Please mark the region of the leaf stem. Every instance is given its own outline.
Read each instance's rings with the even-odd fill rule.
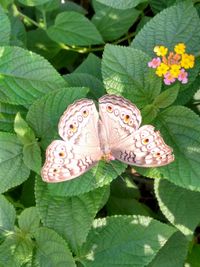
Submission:
[[[44,29],[44,25],[43,27],[42,25],[38,23],[34,20],[24,14],[18,10],[17,11],[17,15],[21,17],[23,19],[25,19],[32,24],[37,27],[41,29]]]

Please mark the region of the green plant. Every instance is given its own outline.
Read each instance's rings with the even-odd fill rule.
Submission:
[[[200,266],[199,252],[200,192],[200,120],[199,116],[200,104],[199,90],[200,48],[200,1],[150,0],[125,1],[117,0],[68,1],[62,4],[57,0],[0,0],[0,175],[0,266],[18,267],[41,266],[64,266],[106,267],[119,266],[180,267],[184,265],[195,267]],[[96,100],[106,93],[120,94],[129,99],[140,108],[143,116],[143,123],[150,123],[160,130],[166,141],[174,150],[175,160],[172,164],[158,168],[131,168],[115,160],[110,164],[102,162],[79,178],[66,182],[54,184],[44,183],[40,176],[41,167],[44,161],[45,151],[50,142],[58,137],[57,126],[60,117],[69,104],[78,99],[86,97]],[[177,80],[171,85],[165,85],[162,80],[148,64],[154,55],[154,46],[163,45],[171,51],[179,43],[185,43],[188,53],[195,55],[195,66],[189,70],[188,83],[184,84]]]

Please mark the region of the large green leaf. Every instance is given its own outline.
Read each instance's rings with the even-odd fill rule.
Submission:
[[[118,179],[115,179],[111,184],[110,196],[107,203],[106,204],[106,210],[108,215],[139,215],[143,215],[147,216],[150,215],[148,208],[143,204],[138,201],[140,198],[140,194],[139,190],[132,180],[132,177],[122,176],[124,177],[118,177]]]
[[[200,118],[194,113],[190,110],[184,107],[178,106],[172,106],[159,114],[155,122],[156,127],[161,130],[167,142],[173,147],[175,156],[175,161],[169,165],[165,167],[160,167],[161,174],[166,178],[172,182],[178,185],[192,190],[196,190],[200,191],[200,180],[199,182],[200,165]]]
[[[188,241],[185,236],[181,233],[180,232],[176,232],[170,237],[166,243],[157,254],[156,256],[153,260],[148,266],[149,267],[176,267],[183,267],[188,250]]]
[[[153,13],[157,13],[170,6],[176,3],[176,0],[166,0],[168,1],[164,0],[149,0],[150,5],[152,9],[155,12]]]
[[[74,267],[76,266],[74,260],[66,242],[54,231],[50,229],[44,227],[40,227],[35,234],[35,236],[37,247],[35,259],[35,262],[36,266],[48,267],[53,266],[51,267],[58,266]]]
[[[17,113],[14,123],[14,129],[18,137],[18,138],[24,146],[23,147],[23,160],[26,166],[32,170],[38,173],[40,173],[41,165],[41,160],[42,162],[40,148],[36,140],[35,135],[33,131],[29,126],[25,120],[21,117],[20,113]]]
[[[199,267],[200,257],[200,245],[198,244],[193,244],[195,245],[191,248],[193,249],[189,251],[189,253],[185,266],[188,266],[186,265],[193,267]]]
[[[50,194],[48,190],[47,184],[43,182],[39,177],[36,183],[35,191],[37,207],[38,207],[43,223],[45,226],[53,229],[68,241],[70,248],[76,253],[82,244],[85,240],[91,226],[93,220],[95,216],[98,211],[107,200],[109,191],[107,186],[79,196],[71,197],[57,197]]]
[[[44,4],[50,1],[48,0],[19,0],[19,2],[25,5],[30,6],[35,6]]]
[[[52,195],[65,196],[74,196],[82,194],[90,191],[102,186],[107,185],[113,180],[119,176],[125,170],[126,166],[125,164],[121,163],[118,161],[114,161],[111,163],[107,163],[103,161],[99,161],[96,166],[95,166],[84,174],[77,178],[72,180],[59,183],[48,184],[48,186],[49,190]]]
[[[174,149],[175,161],[166,166],[157,168],[136,168],[138,172],[139,172],[145,176],[155,178],[165,178],[179,186],[183,187],[187,189],[200,191],[200,183],[199,179],[200,167],[200,118],[193,112],[186,107],[178,106],[173,106],[168,108],[164,111],[158,114],[153,124],[156,126],[156,129],[160,130],[163,136],[166,143]]]
[[[153,104],[158,108],[165,108],[171,105],[176,100],[179,90],[179,84],[175,84],[175,85],[168,89],[164,91],[159,95],[155,98]]]
[[[139,4],[143,2],[146,2],[146,0],[123,0],[125,1],[117,0],[95,0],[100,3],[108,6],[111,7],[122,10],[125,9],[125,10],[128,9],[135,7]]]
[[[25,165],[23,161],[23,147],[21,143],[17,138],[15,135],[1,132],[0,135],[0,153],[1,157],[0,162],[0,193],[4,192],[10,188],[20,184],[28,178],[30,171]]]
[[[75,69],[74,73],[85,73],[91,75],[95,77],[101,81],[102,80],[101,69],[101,59],[93,54],[91,52],[86,59]]]
[[[79,87],[83,86],[84,87],[90,88],[90,92],[89,93],[92,97],[94,100],[95,98],[97,99],[101,97],[101,96],[105,94],[105,89],[104,89],[102,81],[91,75],[86,73],[73,73],[71,74],[65,75],[64,78],[70,86],[74,86]]]
[[[14,128],[13,129],[14,120],[16,113],[19,112],[22,114],[24,114],[26,113],[26,109],[22,106],[13,105],[6,103],[1,103],[0,101],[0,130],[13,132]]]
[[[92,21],[101,34],[104,40],[107,41],[111,41],[116,39],[120,37],[127,32],[128,32],[128,30],[134,23],[137,19],[140,13],[140,11],[135,9],[136,8],[130,8],[122,10],[106,6],[103,5],[102,8],[97,11],[97,13],[93,16]]]
[[[14,225],[16,216],[16,213],[14,208],[8,200],[2,195],[0,195],[0,234],[5,231],[8,230],[12,230],[14,229]]]
[[[143,267],[150,263],[160,249],[174,232],[174,228],[170,227],[148,217],[136,216],[115,216],[96,220],[93,227],[88,236],[86,243],[83,245],[81,253],[78,260],[88,267],[113,267],[117,266],[119,267],[132,266]]]
[[[51,39],[59,43],[64,43],[70,45],[80,45],[80,46],[97,44],[104,43],[100,34],[93,24],[83,15],[78,13],[78,12],[69,11],[67,12],[63,12],[58,14],[56,18],[55,23],[54,25],[47,29],[47,33]]]
[[[61,49],[61,46],[57,43],[50,39],[45,31],[41,29],[35,29],[37,30],[28,31],[27,34],[27,48],[32,51],[43,56],[48,59],[50,59],[54,57]]]
[[[140,107],[143,107],[152,102],[156,96],[160,93],[161,87],[161,79],[157,77],[152,69],[147,66],[148,60],[149,62],[149,57],[141,51],[130,48],[111,45],[106,45],[103,56],[102,65],[102,72],[103,76],[104,84],[108,93],[121,94],[131,100]]]
[[[0,4],[0,26],[1,24],[0,31],[0,46],[7,45],[9,44],[11,29],[11,27],[10,22],[8,17],[3,10]]]
[[[40,220],[39,213],[36,207],[30,207],[28,208],[23,210],[18,219],[18,223],[21,230],[25,233],[30,233],[34,234],[39,227],[40,223]]]
[[[18,232],[8,236],[5,240],[0,246],[0,265],[12,267],[19,267],[28,262],[32,256],[33,244],[31,240],[28,236],[24,235],[18,230]]]
[[[32,128],[36,134],[36,136],[41,138],[41,145],[45,148],[54,139],[57,134],[58,130],[58,123],[59,119],[63,113],[67,108],[67,106],[77,100],[86,96],[88,89],[86,88],[82,88],[76,87],[72,88],[68,87],[70,88],[66,88],[52,92],[34,102],[32,106],[31,106],[27,115],[27,120],[29,124]]]
[[[59,88],[66,86],[66,82],[62,78],[50,64],[43,58],[36,54],[23,49],[18,47],[1,47],[0,50],[0,99],[4,102],[8,102],[12,104],[19,104],[27,106],[31,104],[34,100],[40,97],[46,93]]]
[[[196,192],[184,189],[175,185],[164,179],[155,180],[155,191],[159,206],[161,210],[168,220],[184,234],[192,236],[195,229],[200,221],[200,192]]]
[[[26,45],[26,41],[27,39],[25,27],[23,23],[20,18],[16,16],[10,15],[9,17],[11,25],[11,32],[10,39],[10,43],[12,46],[16,46],[25,47]]]
[[[147,53],[151,56],[154,56],[153,50],[154,46],[159,45],[164,45],[172,51],[175,45],[180,42],[184,42],[187,47],[187,52],[195,54],[199,52],[200,48],[200,20],[196,10],[192,5],[191,1],[183,1],[175,6],[170,7],[161,12],[148,22],[135,38],[132,43],[132,46],[137,49],[139,49]]]

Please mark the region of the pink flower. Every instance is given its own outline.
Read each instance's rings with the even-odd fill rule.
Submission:
[[[182,69],[181,68],[180,73],[178,77],[178,80],[181,81],[182,84],[186,84],[188,81],[188,77],[187,79],[188,75],[188,73],[184,70],[186,69]]]
[[[164,83],[167,85],[169,85],[175,82],[176,79],[172,76],[170,72],[168,71],[164,76]]]
[[[155,68],[156,68],[161,64],[161,60],[158,56],[157,58],[153,58],[149,63],[148,61],[148,67]]]

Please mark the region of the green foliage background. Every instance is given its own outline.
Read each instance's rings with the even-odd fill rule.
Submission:
[[[56,267],[73,267],[77,266],[94,267],[162,267],[200,266],[199,224],[200,220],[200,85],[199,71],[200,67],[200,2],[193,0],[115,0],[71,1],[45,0],[0,0],[0,200],[0,267]],[[77,179],[56,184],[43,183],[40,174],[41,167],[44,161],[45,150],[52,140],[58,137],[57,126],[60,117],[68,105],[81,98],[87,97],[95,100],[107,93],[114,93],[129,99],[140,108],[143,116],[143,124],[152,123],[162,134],[166,142],[174,149],[175,161],[167,166],[156,168],[137,168],[133,171],[130,167],[116,161],[109,163],[102,162]],[[196,59],[195,68],[189,71],[189,83],[185,85],[178,83],[167,87],[147,64],[153,55],[154,45],[166,45],[171,51],[178,42],[186,43],[188,53],[194,54]]]

